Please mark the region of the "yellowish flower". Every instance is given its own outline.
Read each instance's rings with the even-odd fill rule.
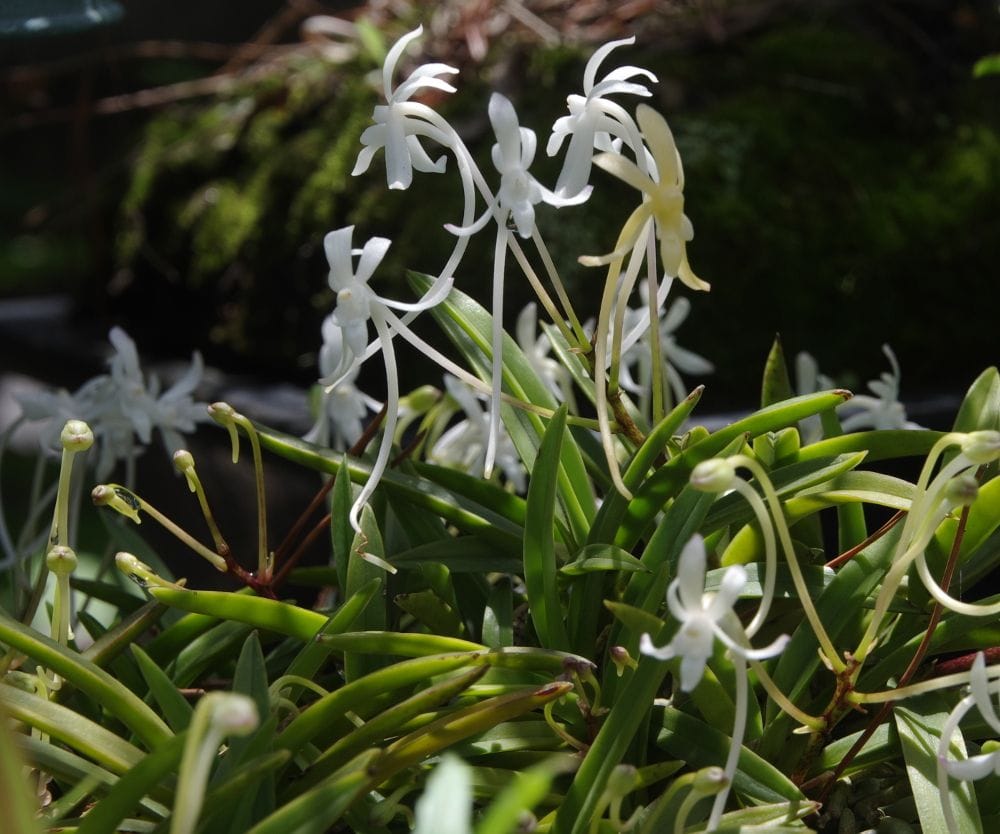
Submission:
[[[685,244],[693,238],[693,226],[684,212],[684,175],[674,139],[665,119],[651,107],[640,103],[637,112],[637,121],[656,167],[656,178],[642,171],[634,162],[616,153],[601,153],[594,158],[595,164],[643,193],[643,202],[626,220],[613,252],[600,257],[588,256],[579,259],[586,266],[604,265],[623,258],[635,247],[650,219],[654,220],[663,268],[668,275],[678,278],[691,289],[707,291],[711,285],[696,276],[688,263]]]

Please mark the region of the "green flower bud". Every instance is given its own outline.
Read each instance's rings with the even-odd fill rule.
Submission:
[[[944,487],[944,499],[950,507],[970,506],[975,502],[979,492],[979,483],[971,473],[966,472],[949,480]]]
[[[720,493],[731,488],[736,477],[735,468],[727,459],[714,458],[705,461],[694,467],[689,480],[690,484],[698,491],[709,493]]]
[[[113,484],[103,484],[95,487],[92,491],[91,496],[93,503],[97,506],[107,506],[128,517],[136,523],[141,523],[139,512],[141,505],[139,499],[131,492],[123,487]]]
[[[188,450],[180,449],[174,453],[172,460],[175,468],[185,476],[190,492],[197,492],[197,482],[195,472],[195,465],[193,456]]]
[[[992,430],[973,431],[968,434],[962,444],[962,452],[973,464],[984,464],[989,463],[1000,458],[1000,431]]]
[[[94,435],[88,424],[81,420],[73,420],[67,421],[60,435],[60,441],[63,448],[68,451],[77,452],[85,451],[91,447],[94,441]]]
[[[430,385],[424,385],[415,389],[405,396],[400,398],[400,410],[407,409],[416,413],[421,414],[426,412],[440,400],[442,395],[440,390]]]
[[[232,406],[224,402],[215,402],[208,406],[208,411],[212,419],[227,429],[230,436],[232,447],[232,460],[234,464],[238,462],[239,452],[239,443],[238,434],[236,426],[236,420],[239,415]]]
[[[711,766],[700,769],[697,773],[691,789],[705,795],[711,795],[719,792],[727,786],[728,781],[723,768],[716,766]]]
[[[46,564],[49,570],[54,574],[58,576],[68,576],[76,569],[78,562],[75,552],[70,547],[62,545],[55,545],[48,553],[46,557]]]
[[[612,771],[607,782],[606,793],[614,797],[623,797],[639,787],[640,780],[637,768],[628,764],[619,764]]]

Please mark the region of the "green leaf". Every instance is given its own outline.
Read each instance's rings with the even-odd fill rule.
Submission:
[[[795,393],[792,387],[781,341],[780,335],[776,335],[765,364],[761,394],[761,407],[763,408],[792,398]]]
[[[668,443],[690,415],[701,397],[704,387],[699,386],[674,408],[650,433],[632,458],[621,477],[629,491],[637,490],[658,458],[666,453]],[[589,543],[607,543],[614,539],[615,533],[628,506],[628,500],[615,489],[610,489],[597,513],[588,538]]]
[[[560,455],[564,437],[568,406],[563,405],[556,412],[551,420],[540,445],[528,489],[523,554],[523,571],[532,620],[541,645],[547,648],[568,649],[569,644],[556,582],[557,569],[555,555],[554,528],[555,505]]]
[[[393,555],[392,564],[401,570],[416,567],[429,562],[437,563],[445,566],[453,573],[481,573],[497,572],[519,574],[523,564],[523,557],[500,549],[476,535],[465,535],[420,545]]]
[[[763,409],[718,431],[689,447],[650,476],[636,492],[614,542],[625,549],[630,549],[640,537],[652,520],[662,509],[670,498],[674,497],[685,484],[694,466],[703,461],[720,454],[730,445],[747,437],[752,438],[769,431],[777,431],[816,413],[833,408],[848,399],[847,392],[836,390],[793,398]],[[806,450],[815,448],[811,446],[800,451],[800,461]],[[840,450],[826,454],[841,454]]]
[[[457,611],[430,589],[417,592],[397,595],[394,599],[395,604],[408,613],[435,634],[458,637],[463,633],[464,627]]]
[[[1000,74],[1000,53],[985,56],[976,61],[973,67],[972,74],[974,78],[980,78],[992,75]]]
[[[432,315],[484,381],[491,379],[492,333],[492,316],[471,298],[453,288],[445,301],[433,308]],[[596,510],[595,500],[579,449],[568,437],[561,450],[558,471],[560,504],[565,513],[566,521],[576,540],[584,540]],[[521,401],[554,410],[557,405],[546,385],[539,379],[516,342],[505,332],[503,342],[502,371],[504,388]],[[544,432],[542,419],[537,414],[505,408],[504,421],[526,468],[531,472],[535,471],[535,451]],[[408,278],[418,292],[425,292],[434,279],[410,271]],[[517,429],[530,426],[532,438]]]
[[[315,638],[304,645],[285,671],[287,675],[312,679],[318,671],[330,653],[332,648],[319,640],[320,635],[338,634],[343,633],[354,626],[363,611],[379,592],[384,583],[383,577],[376,577],[360,588],[343,603],[317,633]],[[296,702],[304,690],[303,687],[294,684],[288,687],[287,697]]]
[[[986,429],[1000,429],[1000,371],[995,367],[989,367],[971,385],[958,411],[953,428],[957,432],[968,432]]]
[[[378,745],[386,739],[399,734],[399,730],[410,720],[452,700],[481,678],[489,670],[487,666],[481,666],[420,689],[413,695],[379,713],[352,731],[340,737],[315,760],[302,778],[296,789],[307,789],[336,770],[340,763],[351,758],[370,746]]]
[[[368,771],[378,757],[380,751],[368,750],[346,764],[322,784],[284,804],[272,814],[252,828],[247,834],[325,834],[363,790],[369,780]]]
[[[0,794],[3,798],[3,825],[5,829],[18,834],[39,834],[41,830],[36,819],[36,809],[25,779],[26,766],[13,742],[11,731],[5,711],[0,710]]]
[[[630,572],[641,571],[650,572],[648,568],[638,559],[628,552],[613,545],[599,544],[594,544],[583,547],[573,561],[564,565],[560,570],[564,575],[575,576],[597,571],[619,571]]]
[[[76,834],[103,834],[120,830],[119,825],[139,804],[148,793],[168,779],[178,768],[187,736],[182,733],[171,738],[128,770],[109,791],[108,795],[91,808],[83,818]]]
[[[144,754],[139,749],[103,727],[61,704],[5,684],[0,684],[0,703],[10,716],[60,740],[78,752],[89,757],[116,774],[125,773],[143,759]],[[167,735],[164,740],[174,737]]]
[[[492,509],[479,504],[460,494],[450,492],[428,481],[396,470],[389,470],[381,477],[380,488],[388,495],[398,494],[414,505],[446,520],[464,532],[479,535],[501,548],[513,553],[520,553],[522,529]],[[370,475],[370,466],[365,463],[311,444],[301,439],[255,424],[262,446],[291,461],[321,472],[336,473],[343,467],[349,474],[352,482],[365,483]]]
[[[490,804],[483,813],[475,830],[477,834],[506,834],[518,830],[519,824],[524,815],[545,798],[554,779],[566,767],[559,759],[547,759],[527,769],[516,773],[513,779]]]
[[[342,718],[348,710],[356,710],[376,697],[421,683],[434,676],[448,673],[466,666],[484,664],[483,656],[470,653],[461,653],[417,658],[397,663],[368,674],[313,702],[308,709],[296,716],[278,737],[277,746],[297,753],[306,743],[315,743],[322,740],[333,723]]]
[[[316,612],[276,600],[222,591],[201,591],[151,586],[146,590],[159,602],[186,611],[208,615],[219,620],[233,621],[295,637],[301,640],[310,640],[325,625],[327,618]]]
[[[685,760],[695,769],[713,765],[721,766],[726,760],[731,743],[729,736],[713,727],[672,707],[665,707],[663,711],[663,729],[656,737],[656,744],[673,757]],[[786,776],[770,763],[744,747],[740,751],[738,767],[733,783],[733,788],[741,797],[754,803],[772,803],[784,800],[803,801],[804,797],[798,787]]]
[[[498,649],[513,645],[514,638],[513,629],[513,598],[511,581],[509,577],[501,577],[496,581],[491,590],[484,613],[482,632],[482,643],[492,649]]]
[[[983,828],[971,782],[950,780],[947,799],[939,793],[937,782],[937,749],[942,730],[950,711],[939,696],[932,695],[908,700],[906,708],[897,704],[892,711],[907,769],[907,774],[923,832],[948,831],[941,802],[950,800],[957,827],[951,834],[982,834]],[[959,733],[958,740],[952,739],[950,754],[965,758],[964,744]]]
[[[189,702],[180,692],[168,676],[149,656],[138,644],[131,644],[130,649],[151,694],[162,712],[165,719],[175,733],[183,731],[189,724],[194,710]]]
[[[85,693],[128,726],[150,749],[172,735],[167,725],[137,696],[109,674],[71,649],[61,645],[10,617],[6,612],[0,611],[0,642],[20,651],[39,664],[54,671]]]
[[[117,623],[98,638],[81,654],[84,658],[102,667],[133,645],[136,640],[158,622],[168,608],[154,601],[150,601]]]
[[[385,549],[374,513],[369,505],[362,509],[360,521],[361,530],[355,537],[350,549],[344,594],[348,599],[376,578],[387,579],[387,574],[383,568],[364,559],[363,552],[385,560]],[[344,676],[348,683],[387,664],[385,659],[369,654],[358,654],[345,650],[344,659]],[[378,592],[358,618],[357,625],[366,630],[386,629],[388,622],[384,595]]]
[[[331,520],[330,525],[332,549],[332,555],[338,578],[338,586],[342,589],[347,587],[347,570],[353,535],[350,523],[350,509],[354,501],[350,475],[347,467],[342,466],[336,472],[334,485],[331,496]]]

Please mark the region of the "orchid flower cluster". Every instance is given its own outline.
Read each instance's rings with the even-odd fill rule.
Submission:
[[[126,483],[134,483],[137,458],[152,441],[153,430],[157,431],[168,454],[172,455],[184,446],[184,435],[193,432],[198,424],[209,419],[206,404],[195,400],[194,393],[201,381],[204,367],[200,353],[194,352],[190,366],[164,391],[157,374],[143,372],[135,343],[121,327],[113,327],[108,335],[113,351],[107,362],[108,373],[94,376],[73,393],[66,390],[26,392],[20,396],[21,418],[8,429],[14,434],[22,423],[35,424],[44,456],[65,453],[64,433],[67,422],[77,421],[85,423],[95,450],[88,455],[97,480],[105,480],[118,464],[124,465]],[[3,564],[12,565],[33,549],[30,524],[24,527],[17,543],[11,534],[6,520],[0,511],[0,544],[4,551]],[[80,484],[79,480],[73,484],[76,500],[64,494],[62,499],[77,512]],[[49,498],[56,500],[54,487]],[[0,453],[7,441],[0,441]],[[32,492],[42,488],[37,482]]]
[[[409,189],[415,173],[441,174],[453,155],[461,178],[464,200],[462,223],[445,225],[457,239],[449,261],[417,302],[400,302],[378,295],[369,284],[390,243],[386,238],[370,238],[361,249],[352,248],[353,226],[333,231],[325,239],[330,288],[336,293],[336,308],[324,324],[320,362],[324,392],[321,414],[307,439],[350,443],[360,435],[359,419],[379,406],[354,388],[360,363],[380,352],[385,363],[387,395],[383,407],[382,439],[368,480],[352,507],[352,524],[358,529],[360,511],[376,487],[389,462],[391,444],[399,439],[400,397],[394,341],[398,335],[437,361],[451,378],[447,390],[461,399],[468,421],[460,431],[450,432],[429,455],[438,461],[481,462],[484,475],[490,477],[497,463],[515,489],[524,479],[512,473],[502,421],[504,288],[508,253],[512,253],[551,319],[552,333],[536,334],[537,311],[534,303],[521,312],[517,332],[521,346],[557,400],[574,400],[568,371],[548,355],[554,339],[582,355],[594,378],[592,390],[602,442],[618,489],[628,494],[619,474],[615,420],[632,422],[625,408],[609,406],[609,390],[618,404],[624,391],[639,394],[646,423],[661,419],[670,395],[682,400],[684,392],[678,369],[697,374],[712,372],[709,361],[677,347],[671,333],[688,314],[689,302],[680,298],[664,318],[663,309],[673,277],[696,291],[710,288],[691,271],[685,250],[694,230],[683,210],[684,174],[673,138],[662,116],[641,104],[635,118],[614,97],[651,97],[652,72],[633,66],[623,66],[598,79],[600,66],[614,50],[635,40],[616,40],[597,50],[584,71],[584,94],[568,97],[570,114],[556,121],[546,151],[555,156],[569,139],[564,165],[554,189],[545,188],[529,171],[538,147],[534,131],[520,125],[512,101],[495,92],[489,100],[488,117],[496,137],[491,156],[500,182],[494,191],[456,131],[436,111],[414,99],[424,87],[450,94],[455,88],[442,78],[458,71],[440,62],[420,65],[397,87],[393,79],[407,47],[423,32],[420,28],[404,36],[389,50],[381,76],[384,100],[374,111],[374,124],[362,134],[362,148],[353,174],[366,172],[379,151],[384,152],[388,189]],[[626,221],[611,254],[579,258],[587,266],[609,266],[604,301],[594,334],[583,327],[536,225],[536,209],[541,203],[557,208],[584,204],[594,190],[589,180],[595,164],[638,190],[641,204]],[[442,302],[454,282],[468,239],[492,222],[495,229],[489,374],[476,377],[428,345],[409,325],[415,315]],[[473,395],[457,394],[457,381],[490,395],[483,431],[471,431]],[[545,286],[517,239],[533,242],[550,287]],[[647,267],[640,309],[627,307],[642,266]],[[437,144],[445,152],[434,158],[425,145]],[[481,198],[486,208],[473,220],[474,206]],[[512,405],[530,408],[538,405],[514,401]],[[664,374],[652,373],[652,367],[665,367]]]
[[[711,289],[691,268],[686,250],[694,231],[685,209],[683,166],[668,123],[652,107],[640,102],[633,117],[618,98],[651,98],[652,72],[630,65],[598,77],[602,62],[632,39],[611,42],[597,50],[584,71],[584,94],[569,96],[569,115],[557,120],[545,149],[550,156],[567,149],[557,184],[549,190],[529,172],[538,147],[535,132],[520,125],[512,101],[494,92],[486,109],[496,140],[491,153],[499,183],[493,188],[456,132],[438,113],[414,98],[423,87],[451,93],[454,68],[438,63],[420,65],[397,87],[392,81],[407,46],[422,34],[420,28],[403,37],[389,51],[382,74],[385,103],[376,107],[354,173],[365,172],[383,150],[389,189],[409,189],[416,173],[442,174],[453,156],[465,196],[462,222],[444,226],[457,237],[452,256],[416,302],[400,302],[376,294],[369,284],[390,243],[378,236],[353,249],[353,226],[333,231],[324,240],[337,307],[324,325],[324,411],[309,439],[330,439],[325,420],[333,419],[336,434],[347,442],[360,435],[360,419],[366,412],[380,410],[383,434],[367,479],[351,507],[350,522],[360,532],[360,515],[388,466],[392,447],[420,415],[401,407],[394,341],[399,336],[438,362],[445,371],[445,399],[433,398],[420,424],[428,461],[491,474],[499,465],[509,486],[520,492],[527,481],[514,444],[504,430],[502,411],[509,406],[551,417],[548,404],[523,401],[505,387],[504,287],[511,254],[538,297],[517,318],[516,343],[553,402],[576,406],[574,387],[582,391],[597,413],[593,422],[574,415],[580,425],[596,427],[614,492],[628,501],[633,494],[618,461],[643,443],[646,432],[687,396],[681,373],[700,375],[713,371],[710,361],[678,346],[673,335],[692,307],[686,296],[667,302],[674,278],[694,293]],[[777,706],[816,739],[847,708],[878,698],[853,689],[870,650],[881,638],[885,615],[911,565],[935,600],[949,610],[979,617],[1000,611],[1000,606],[971,606],[950,596],[931,575],[923,552],[941,521],[976,493],[968,468],[993,458],[994,434],[947,435],[932,451],[913,496],[907,521],[864,637],[846,662],[813,602],[778,494],[756,457],[742,453],[706,461],[692,469],[691,488],[721,497],[735,491],[749,506],[762,554],[759,603],[752,617],[736,609],[749,579],[742,564],[729,564],[712,592],[706,592],[707,551],[701,536],[691,537],[678,556],[676,574],[666,590],[666,609],[677,629],[661,648],[649,632],[641,635],[639,654],[676,663],[679,694],[696,690],[720,644],[735,672],[735,707],[730,749],[717,786],[707,831],[719,826],[737,770],[748,718],[750,668]],[[595,166],[635,189],[640,199],[606,254],[579,256],[581,266],[607,268],[597,321],[582,323],[535,222],[542,204],[561,210],[590,200]],[[493,223],[495,233],[490,326],[474,375],[430,346],[410,326],[415,316],[444,302],[457,282],[467,239]],[[760,649],[750,642],[767,622],[780,570],[787,570],[825,664],[844,685],[824,715],[808,715],[771,680],[761,662],[780,656],[791,636],[779,633]],[[892,370],[870,384],[873,396],[857,397],[838,430],[912,428],[899,401],[899,364],[888,345],[884,349]],[[362,398],[353,387],[360,363],[380,352],[385,362],[387,393],[384,405]],[[798,359],[801,392],[807,395],[828,384],[807,354]],[[957,443],[962,448],[932,481],[930,475],[944,448]],[[536,250],[537,270],[520,242],[530,240]],[[448,429],[442,422],[459,409],[465,418]],[[537,334],[538,308],[550,321]],[[748,468],[755,486],[735,473]],[[953,776],[983,769],[950,768]],[[429,142],[443,151],[435,159]],[[486,204],[474,220],[475,205]]]
[[[631,38],[598,48],[544,148],[565,158],[554,186],[530,173],[540,142],[504,95],[489,97],[492,173],[481,170],[457,131],[424,100],[423,93],[451,94],[455,67],[427,62],[396,78],[419,28],[388,49],[372,123],[362,134],[355,175],[383,159],[390,192],[457,168],[462,214],[444,225],[455,245],[438,273],[410,276],[416,299],[398,300],[381,291],[379,270],[392,242],[345,226],[322,238],[334,307],[323,321],[314,423],[303,441],[258,425],[225,403],[196,404],[201,358],[167,391],[141,368],[135,343],[115,327],[109,370],[78,390],[24,399],[25,420],[43,421],[42,443],[62,452],[59,481],[51,491],[52,521],[29,552],[0,526],[15,576],[17,620],[0,611],[0,704],[30,729],[40,761],[78,769],[76,760],[50,754],[50,737],[105,766],[80,821],[81,832],[109,830],[136,806],[135,830],[210,829],[239,785],[266,785],[265,800],[240,810],[251,831],[372,830],[493,834],[536,826],[554,833],[806,830],[834,792],[849,785],[862,750],[900,782],[903,758],[924,829],[977,830],[978,814],[952,800],[974,781],[1000,772],[1000,742],[965,751],[974,707],[988,733],[1000,735],[1000,668],[989,622],[1000,613],[1000,602],[954,588],[1000,566],[1000,372],[991,368],[973,385],[951,432],[930,432],[905,419],[897,357],[885,346],[890,369],[853,400],[800,354],[796,397],[778,344],[767,363],[760,410],[714,432],[688,423],[702,390],[687,391],[685,377],[712,373],[710,361],[677,345],[677,331],[709,284],[691,269],[684,168],[667,121],[650,106],[654,73],[628,64],[601,74],[604,63]],[[152,600],[105,631],[88,657],[76,661],[75,626],[95,621],[74,607],[73,462],[94,445],[99,480],[124,461],[125,484],[99,483],[92,502],[137,522],[145,513],[245,592],[193,590],[123,550],[105,556]],[[257,489],[257,565],[245,568],[223,536],[182,436],[209,416],[229,432],[235,464],[242,434],[250,443]],[[600,307],[592,320],[580,314],[538,227],[539,213],[584,205],[599,186],[600,171],[636,192],[616,238],[588,245],[571,268],[603,269]],[[156,429],[202,511],[213,544],[200,542],[132,490],[135,458]],[[263,459],[266,450],[330,476],[276,548],[269,540]],[[461,291],[469,239],[489,229],[494,243],[489,311]],[[958,702],[913,728],[892,714],[910,746],[872,737],[897,703],[899,715],[929,692]],[[401,340],[441,366],[443,382],[403,391],[396,352]],[[97,668],[155,625],[158,635],[139,651],[128,687]],[[505,333],[505,284],[515,265],[536,295]],[[861,468],[862,462],[925,455],[915,482]],[[457,360],[425,340],[414,322],[430,311],[457,349]],[[361,392],[362,364],[377,355],[385,366],[385,396],[378,400]],[[88,714],[113,713],[109,727],[67,727],[70,704],[90,697]],[[285,582],[324,587],[313,607],[281,599]],[[308,545],[330,540],[329,564],[297,569]],[[231,674],[234,692],[211,691],[193,709],[185,698]],[[45,642],[28,625],[44,615],[48,574],[54,579]],[[918,677],[941,654],[965,651],[936,676]],[[74,788],[63,795],[61,825],[85,796]],[[870,534],[867,507],[896,513]],[[833,534],[820,515],[836,516],[837,556],[826,559]],[[55,779],[46,765],[36,768],[39,794]],[[941,797],[926,801],[932,771]],[[168,608],[192,614],[159,623]],[[473,751],[474,769],[453,753]]]

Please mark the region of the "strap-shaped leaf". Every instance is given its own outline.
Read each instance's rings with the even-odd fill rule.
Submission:
[[[150,749],[172,735],[170,729],[156,713],[130,690],[106,672],[71,649],[61,645],[0,611],[0,642],[20,651],[39,664],[54,671],[105,708],[130,728]]]
[[[542,647],[565,650],[569,648],[569,639],[566,631],[563,611],[556,582],[558,572],[555,555],[554,526],[559,463],[565,432],[567,406],[563,405],[556,411],[547,428],[539,448],[528,490],[523,553],[523,570],[532,619]]]
[[[453,288],[445,301],[431,310],[435,319],[481,378],[489,381],[491,373],[492,316],[471,298]],[[585,538],[596,509],[595,501],[581,456],[574,442],[567,442],[561,451],[559,473],[559,491],[560,503],[566,514],[566,523],[578,540]],[[514,340],[504,332],[502,365],[504,388],[521,401],[554,410],[557,405],[547,387],[536,375],[527,359]],[[535,469],[535,453],[544,431],[542,418],[528,412],[518,411],[517,415],[505,414],[504,419],[523,463],[530,472]],[[419,292],[424,292],[432,281],[431,277],[410,272],[409,279]],[[530,426],[533,436],[519,435],[518,425]]]

